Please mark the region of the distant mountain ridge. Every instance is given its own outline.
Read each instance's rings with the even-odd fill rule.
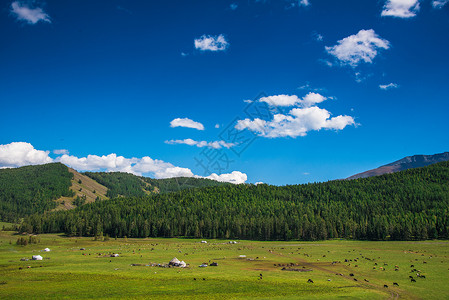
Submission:
[[[431,155],[415,155],[406,157],[386,165],[382,166],[378,168],[359,173],[349,177],[346,179],[353,179],[364,178],[386,174],[405,170],[414,168],[423,167],[440,162],[449,161],[449,152],[442,153]]]

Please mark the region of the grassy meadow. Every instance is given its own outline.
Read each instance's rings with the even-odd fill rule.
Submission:
[[[206,244],[194,239],[112,239],[108,241],[95,241],[91,238],[77,238],[51,234],[40,235],[40,243],[23,246],[16,245],[18,235],[0,230],[0,299],[34,298],[38,299],[61,298],[75,299],[82,298],[172,298],[213,299],[247,298],[284,299],[307,298],[357,298],[378,299],[393,298],[416,299],[449,299],[449,241],[391,242],[376,242],[337,240],[314,242],[274,242],[240,241],[236,244],[228,244],[229,240],[208,240]],[[174,256],[191,265],[187,268],[162,268],[151,264],[167,264]],[[218,266],[199,268],[199,264],[217,262]],[[45,258],[41,261],[32,261],[31,257],[38,253]],[[418,269],[426,278],[417,277],[413,269]],[[113,253],[118,253],[120,257],[109,257]],[[50,252],[41,251],[46,247],[51,248]],[[410,275],[417,281],[411,282]],[[26,257],[30,261],[20,261]],[[310,278],[314,283],[307,283]]]

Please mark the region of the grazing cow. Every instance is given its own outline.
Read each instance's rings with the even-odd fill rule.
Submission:
[[[354,280],[354,281],[358,281],[355,277]]]
[[[310,283],[314,283],[313,280],[310,279],[309,278],[307,282]]]
[[[420,275],[420,278],[424,278],[425,280],[426,276],[424,275]]]
[[[193,278],[194,281],[196,281],[196,278]]]
[[[370,282],[366,279],[364,279],[365,282]]]
[[[352,273],[350,273],[349,276],[353,277],[355,275]]]
[[[388,285],[384,285],[384,288],[388,288]]]
[[[413,279],[413,276],[410,275],[409,278],[412,279]]]
[[[206,280],[204,277],[203,280]]]
[[[393,286],[399,286],[398,283],[394,282],[393,281]]]
[[[415,282],[417,281],[413,278],[411,278],[411,282]]]
[[[414,265],[411,265],[410,268],[414,268]]]

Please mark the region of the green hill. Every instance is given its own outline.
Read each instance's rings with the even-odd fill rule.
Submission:
[[[207,179],[182,177],[165,179],[154,179],[146,177],[138,176],[132,174],[119,172],[86,172],[85,175],[89,177],[108,188],[106,196],[110,198],[143,196],[156,193],[163,193],[179,191],[184,189],[199,188],[213,186],[222,186],[230,184]]]
[[[188,178],[154,179],[141,177],[126,173],[101,173],[80,173],[60,163],[50,163],[52,164],[19,167],[21,168],[0,169],[0,221],[16,222],[21,218],[36,213],[41,213],[53,210],[69,210],[88,203],[124,196],[128,197],[141,196],[158,193],[163,193],[207,186],[222,186],[228,184],[206,179]]]
[[[33,213],[41,213],[56,208],[57,204],[54,200],[64,196],[69,197],[73,196],[73,191],[70,190],[73,174],[69,172],[65,165],[58,163],[33,166],[28,166],[11,169],[0,169],[0,220],[4,221],[15,222],[20,218]]]
[[[92,203],[70,211],[31,216],[24,221],[22,229],[31,232],[64,232],[70,235],[101,235],[137,237],[167,237],[180,236],[210,238],[236,238],[266,240],[312,240],[332,238],[345,238],[379,240],[406,240],[436,238],[449,238],[449,162],[442,162],[431,166],[368,178],[279,187],[266,185],[231,185],[184,190],[172,193],[164,193],[147,196],[120,198],[114,200]]]

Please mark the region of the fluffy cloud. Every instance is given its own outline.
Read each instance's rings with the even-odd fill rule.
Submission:
[[[317,93],[310,93],[301,99],[295,96],[279,95],[262,98],[258,101],[269,103],[267,98],[271,99],[271,105],[276,105],[291,106],[296,105],[300,107],[293,108],[286,114],[275,114],[272,120],[263,120],[259,118],[238,120],[235,128],[239,130],[243,130],[247,129],[256,133],[260,136],[269,138],[288,137],[295,138],[299,136],[305,136],[310,131],[317,131],[322,129],[341,130],[350,125],[355,125],[353,117],[340,115],[332,118],[330,112],[325,109],[320,108],[314,105],[328,99]]]
[[[337,42],[337,45],[330,47],[325,47],[326,51],[331,55],[332,55],[343,65],[349,65],[356,68],[361,62],[372,63],[374,58],[377,56],[379,49],[389,49],[390,45],[389,41],[383,39],[376,34],[371,28],[370,30],[360,30],[357,34],[349,36]]]
[[[393,89],[394,88],[398,88],[399,86],[398,84],[392,83],[388,83],[390,84],[383,85],[379,85],[379,88],[383,90]]]
[[[194,40],[194,44],[195,48],[200,50],[203,51],[222,51],[226,50],[229,45],[225,38],[221,33],[220,35],[216,36],[204,35],[199,38]]]
[[[86,157],[80,157],[64,154],[54,159],[49,156],[49,151],[36,150],[31,144],[23,142],[14,142],[6,145],[0,145],[0,168],[11,168],[29,165],[45,164],[55,162],[60,162],[79,171],[103,171],[112,172],[117,171],[130,173],[138,175],[150,174],[156,178],[186,177],[207,178],[219,181],[235,183],[244,183],[247,179],[247,175],[238,171],[234,171],[231,173],[218,175],[214,173],[206,177],[194,175],[190,169],[179,167],[167,162],[161,160],[153,159],[147,156],[140,158],[127,158],[119,156],[114,153],[107,155],[100,156],[96,155],[89,155]]]
[[[182,127],[191,128],[199,130],[204,130],[204,128],[203,124],[194,121],[188,118],[176,118],[170,122],[170,127],[174,128],[175,127]]]
[[[327,98],[323,96],[318,93],[310,92],[305,96],[301,99],[295,95],[278,95],[263,97],[258,100],[261,102],[265,102],[272,106],[281,106],[285,107],[289,106],[300,105],[304,107],[309,107],[315,104],[320,103],[327,99]]]
[[[299,3],[300,6],[309,6],[310,5],[310,1],[308,0],[300,0]]]
[[[449,3],[449,0],[434,0],[432,3],[433,8],[440,9],[445,5],[448,3]]]
[[[238,8],[238,4],[236,3],[231,3],[230,6],[231,11],[232,10],[236,10]]]
[[[202,178],[206,178],[222,182],[227,182],[236,184],[240,184],[245,183],[247,179],[247,175],[244,173],[238,171],[234,171],[231,173],[218,175],[214,173],[209,176]],[[198,177],[200,176],[195,176]]]
[[[403,18],[408,18],[416,16],[416,12],[419,11],[419,0],[387,0],[385,4],[381,13],[381,16],[389,16]]]
[[[263,97],[258,100],[261,102],[265,102],[270,105],[273,106],[292,106],[299,102],[301,100],[295,95],[286,95],[280,94],[282,95],[278,95]]]
[[[39,22],[40,21],[51,23],[51,21],[49,15],[44,12],[42,8],[31,8],[26,4],[22,3],[18,1],[16,1],[11,4],[11,12],[16,15],[17,19],[20,20],[25,21],[30,24],[35,24]]]
[[[50,163],[53,161],[51,157],[49,157],[49,151],[36,150],[30,143],[22,142],[15,142],[8,144],[4,145],[0,145],[0,168],[11,168],[18,167],[26,165],[34,165]]]
[[[230,149],[228,148],[235,146],[235,144],[233,143],[228,143],[222,140],[220,141],[206,142],[208,141],[196,141],[192,139],[188,138],[189,139],[179,140],[173,140],[165,141],[165,143],[170,144],[185,144],[191,146],[196,146],[200,148],[205,147],[207,147],[217,149],[224,148],[222,147]]]

